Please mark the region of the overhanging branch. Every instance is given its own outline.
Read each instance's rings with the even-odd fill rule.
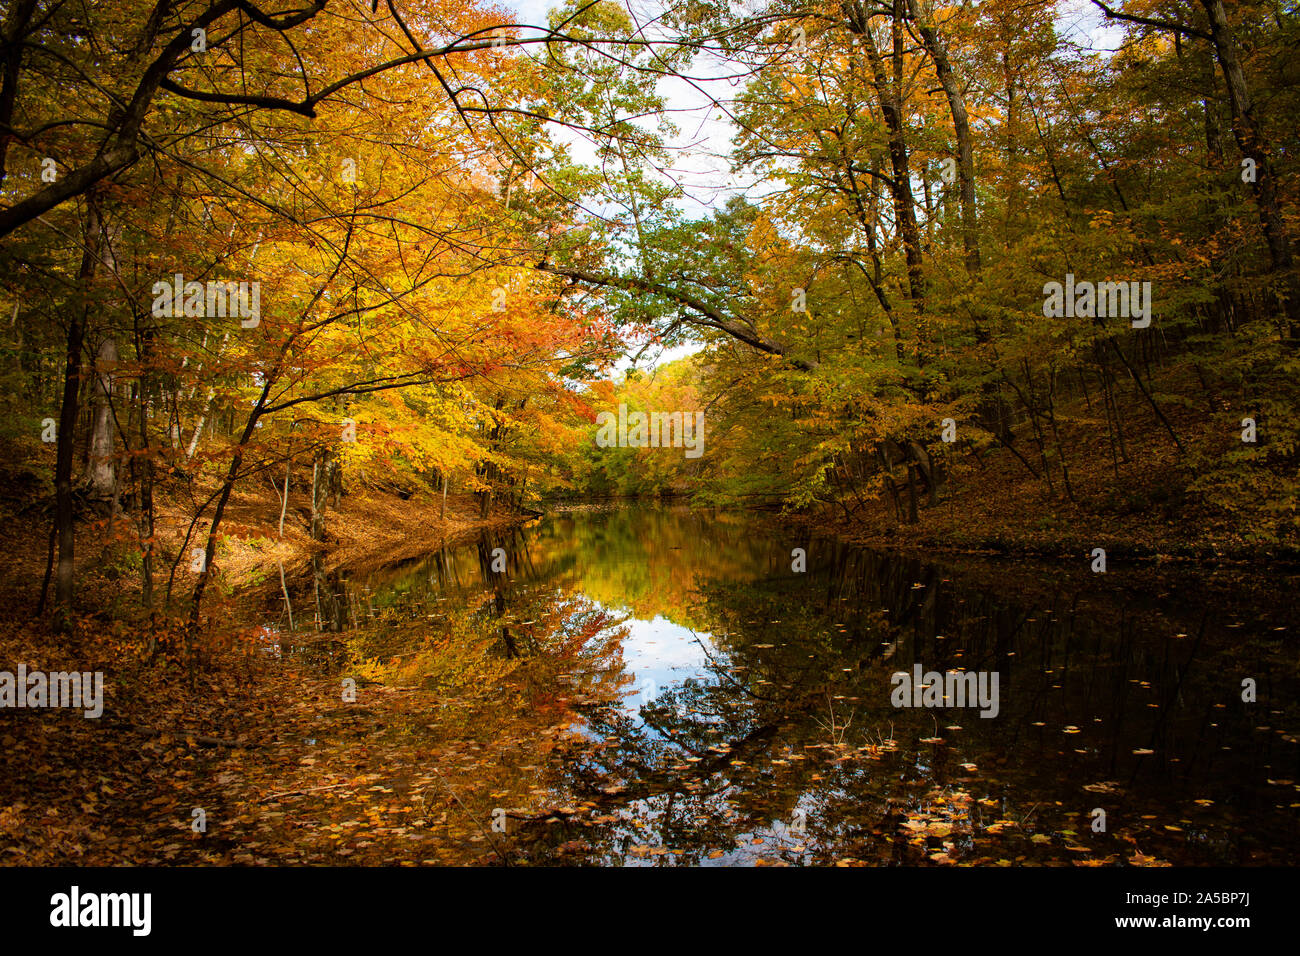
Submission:
[[[668,286],[640,278],[591,273],[583,270],[564,268],[542,262],[533,267],[537,270],[592,286],[623,289],[627,291],[658,295],[676,302],[697,313],[703,319],[686,321],[716,329],[761,352],[780,357],[801,371],[814,371],[818,364],[790,356],[786,347],[765,339],[747,328],[740,322],[695,297]]]

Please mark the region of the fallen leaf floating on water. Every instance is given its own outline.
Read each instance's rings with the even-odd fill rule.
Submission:
[[[1108,794],[1121,793],[1123,788],[1115,781],[1104,781],[1092,784],[1086,785],[1082,789],[1090,792]]]

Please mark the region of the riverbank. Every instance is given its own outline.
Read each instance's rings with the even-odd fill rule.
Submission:
[[[498,507],[482,518],[477,497],[467,494],[438,495],[416,492],[406,496],[355,482],[327,511],[324,540],[316,541],[309,535],[310,505],[308,490],[291,486],[286,504],[271,483],[248,480],[234,487],[223,521],[215,566],[222,589],[229,593],[259,582],[282,564],[287,572],[304,566],[314,554],[324,557],[327,567],[372,565],[412,557],[486,530],[518,524],[528,518]],[[8,492],[0,501],[0,554],[6,571],[0,578],[0,593],[16,607],[36,607],[45,572],[49,518],[36,466],[23,462],[24,449],[0,447],[0,486]],[[77,575],[79,604],[90,609],[106,600],[117,608],[140,588],[139,534],[134,514],[83,513],[77,525]],[[155,500],[155,605],[165,604],[168,580],[175,600],[183,600],[194,577],[188,556],[205,542],[211,512],[191,526],[194,502],[206,499],[213,487],[160,486]]]
[[[337,508],[328,511],[324,541],[313,541],[308,532],[308,516],[304,510],[280,537],[278,525],[278,505],[274,495],[247,493],[230,503],[230,529],[222,561],[225,572],[236,587],[252,583],[268,568],[283,563],[286,569],[303,566],[314,554],[324,558],[327,569],[343,566],[362,568],[405,560],[487,531],[522,523],[531,517],[503,509],[495,509],[485,518],[480,515],[478,499],[471,495],[449,495],[445,510],[440,496],[416,494],[408,498],[363,486],[342,497]]]
[[[200,865],[420,861],[435,863],[491,862],[496,846],[482,835],[491,819],[469,816],[454,795],[486,786],[495,791],[521,775],[512,755],[493,755],[490,747],[499,734],[554,746],[564,730],[524,719],[523,686],[508,669],[492,670],[494,695],[481,694],[485,660],[473,646],[443,646],[437,653],[458,664],[457,681],[434,695],[426,690],[367,684],[354,704],[342,701],[339,678],[298,660],[274,656],[240,610],[240,600],[284,565],[291,575],[318,554],[331,567],[384,566],[521,520],[499,511],[482,519],[471,496],[448,496],[444,518],[441,497],[409,497],[358,488],[329,513],[325,542],[311,540],[297,496],[291,496],[281,536],[279,498],[269,486],[236,489],[218,555],[220,575],[205,604],[205,628],[190,642],[183,630],[191,577],[187,560],[178,564],[171,609],[164,607],[167,566],[158,568],[156,611],[140,607],[138,550],[133,525],[121,516],[78,523],[78,594],[72,635],[57,634],[35,613],[43,577],[48,520],[34,495],[16,495],[10,482],[0,527],[0,597],[12,611],[0,625],[0,671],[102,673],[102,716],[88,719],[80,710],[0,709],[0,863],[11,865]],[[158,552],[175,559],[189,523],[174,499],[158,504]],[[363,846],[342,846],[341,836],[373,832]],[[436,770],[395,776],[393,767],[432,765]],[[402,851],[424,842],[421,855]]]
[[[1242,441],[1242,410],[1202,395],[1188,370],[1163,375],[1162,419],[1135,393],[1120,397],[1115,414],[1123,430],[1108,425],[1102,409],[1080,397],[1061,403],[1055,415],[1056,438],[1042,438],[1025,422],[1013,428],[1012,449],[997,444],[979,447],[958,424],[955,443],[935,445],[935,464],[945,476],[933,495],[918,489],[915,524],[908,521],[909,500],[902,466],[895,470],[900,481],[897,508],[877,482],[866,482],[855,491],[840,488],[837,501],[793,518],[809,527],[832,530],[855,544],[906,551],[1025,556],[1091,562],[1094,548],[1130,561],[1251,564],[1263,566],[1300,564],[1300,514],[1296,514],[1296,456],[1286,443],[1285,430],[1261,427],[1253,442]]]
[[[876,499],[864,503],[849,516],[796,514],[790,519],[805,527],[832,531],[851,543],[915,554],[941,553],[1034,558],[1092,563],[1095,549],[1104,549],[1107,559],[1161,563],[1172,562],[1209,566],[1226,564],[1289,567],[1300,565],[1300,544],[1292,535],[1283,540],[1253,540],[1250,532],[1190,511],[1170,511],[1142,499],[1141,491],[1117,510],[1096,507],[1095,502],[1069,501],[1047,493],[1034,481],[1022,480],[996,460],[982,473],[966,470],[946,486],[935,505],[919,509],[915,525],[899,521],[886,501]]]

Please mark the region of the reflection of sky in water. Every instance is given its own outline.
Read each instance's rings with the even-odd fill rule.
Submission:
[[[988,566],[979,579],[949,585],[946,569],[850,549],[809,551],[825,559],[794,585],[782,565],[733,529],[715,521],[685,534],[661,511],[627,509],[613,517],[580,514],[548,531],[529,530],[533,543],[513,555],[506,581],[485,574],[476,545],[463,545],[422,561],[324,583],[345,597],[350,626],[367,626],[376,641],[444,633],[446,621],[487,638],[488,654],[506,655],[501,628],[509,628],[526,656],[546,654],[609,615],[586,655],[559,660],[557,697],[569,700],[576,718],[568,728],[597,746],[579,760],[582,779],[603,789],[584,861],[646,866],[691,862],[704,866],[826,862],[843,854],[873,863],[916,863],[942,851],[980,863],[1029,850],[1024,834],[1009,833],[1007,844],[975,831],[1001,815],[1049,837],[1077,826],[1077,800],[1079,783],[1131,778],[1133,808],[1151,808],[1136,832],[1165,859],[1230,862],[1264,842],[1239,843],[1240,817],[1224,819],[1218,808],[1232,801],[1265,807],[1269,752],[1253,741],[1290,727],[1258,730],[1247,713],[1204,746],[1228,764],[1201,762],[1185,784],[1114,768],[1159,733],[1184,742],[1171,760],[1196,758],[1201,720],[1223,721],[1218,678],[1171,660],[1167,642],[1172,629],[1192,630],[1204,612],[1169,601],[1130,619],[1123,591],[1068,623],[1056,615],[1079,599],[1065,589],[1046,614],[1037,609],[1041,583],[1022,597],[1002,566]],[[968,661],[992,648],[1022,662],[1023,707],[1004,711],[1002,724],[964,743],[938,731],[940,713],[896,711],[886,703],[889,673],[917,658],[941,668]],[[1087,707],[1131,718],[1101,742],[1115,753],[1053,746],[1052,715],[1078,724]],[[1295,859],[1293,822],[1281,804],[1252,818],[1284,836],[1259,852],[1269,860]],[[1206,809],[1187,811],[1204,833],[1197,841],[1165,835],[1163,808],[1194,799]],[[641,720],[647,687],[657,711],[678,695],[694,710],[665,721],[666,739]],[[575,791],[563,772],[523,799],[541,806],[573,804]],[[305,579],[293,589],[295,621],[310,630],[319,581]],[[1208,635],[1205,645],[1218,669],[1244,656],[1227,634]],[[764,726],[778,728],[715,764],[711,742],[742,742]],[[744,587],[716,587],[717,540],[727,542],[728,574]],[[910,818],[906,845],[879,828],[895,812]],[[830,600],[796,617],[802,589],[828,590]],[[278,591],[265,638],[274,644],[287,623]],[[1061,859],[1062,845],[1048,841],[1033,852],[1033,862]],[[749,696],[792,696],[797,706],[761,705]],[[1063,657],[1089,674],[1086,682],[1067,682]],[[945,595],[919,604],[922,575]],[[1074,663],[1079,633],[1098,646]],[[623,675],[622,695],[607,709],[606,690]],[[994,761],[1008,768],[995,779],[977,769]],[[1133,698],[1138,686],[1163,689],[1159,698]],[[697,634],[664,615],[715,629]],[[613,661],[602,637],[619,635]],[[1112,682],[1094,676],[1117,660]],[[577,858],[544,849],[545,862]],[[573,836],[558,829],[538,847]],[[935,661],[933,655],[951,644],[956,656]],[[1013,747],[1031,725],[1030,748]],[[947,837],[929,832],[931,823],[950,826]],[[881,635],[888,653],[871,656]],[[979,804],[950,799],[968,791]],[[887,737],[897,745],[866,752]],[[1199,694],[1200,711],[1181,702]],[[884,613],[896,623],[879,631]]]
[[[623,699],[623,709],[639,720],[639,709],[643,702],[651,701],[669,687],[689,679],[706,676],[710,653],[717,659],[720,654],[707,634],[695,634],[659,615],[648,621],[629,617],[623,624],[628,632],[622,643],[625,671],[634,678],[630,691]]]

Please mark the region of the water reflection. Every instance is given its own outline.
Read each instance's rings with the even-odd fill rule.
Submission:
[[[296,650],[332,670],[351,668],[381,682],[436,687],[447,678],[445,634],[471,634],[500,665],[523,667],[537,712],[573,714],[585,745],[557,752],[543,802],[576,805],[574,813],[529,815],[511,842],[520,859],[549,862],[680,864],[865,862],[870,863],[1291,863],[1298,857],[1297,779],[1295,611],[1273,597],[1293,584],[1282,577],[1114,568],[1105,576],[1053,566],[971,561],[927,562],[800,536],[733,516],[659,507],[565,514],[364,576],[324,569],[287,588],[299,621],[313,609],[318,630]],[[998,673],[999,713],[987,720],[973,708],[897,708],[890,703],[892,673],[922,670]],[[807,549],[808,571],[791,571],[791,549]],[[1255,681],[1257,700],[1242,700],[1246,679]]]

